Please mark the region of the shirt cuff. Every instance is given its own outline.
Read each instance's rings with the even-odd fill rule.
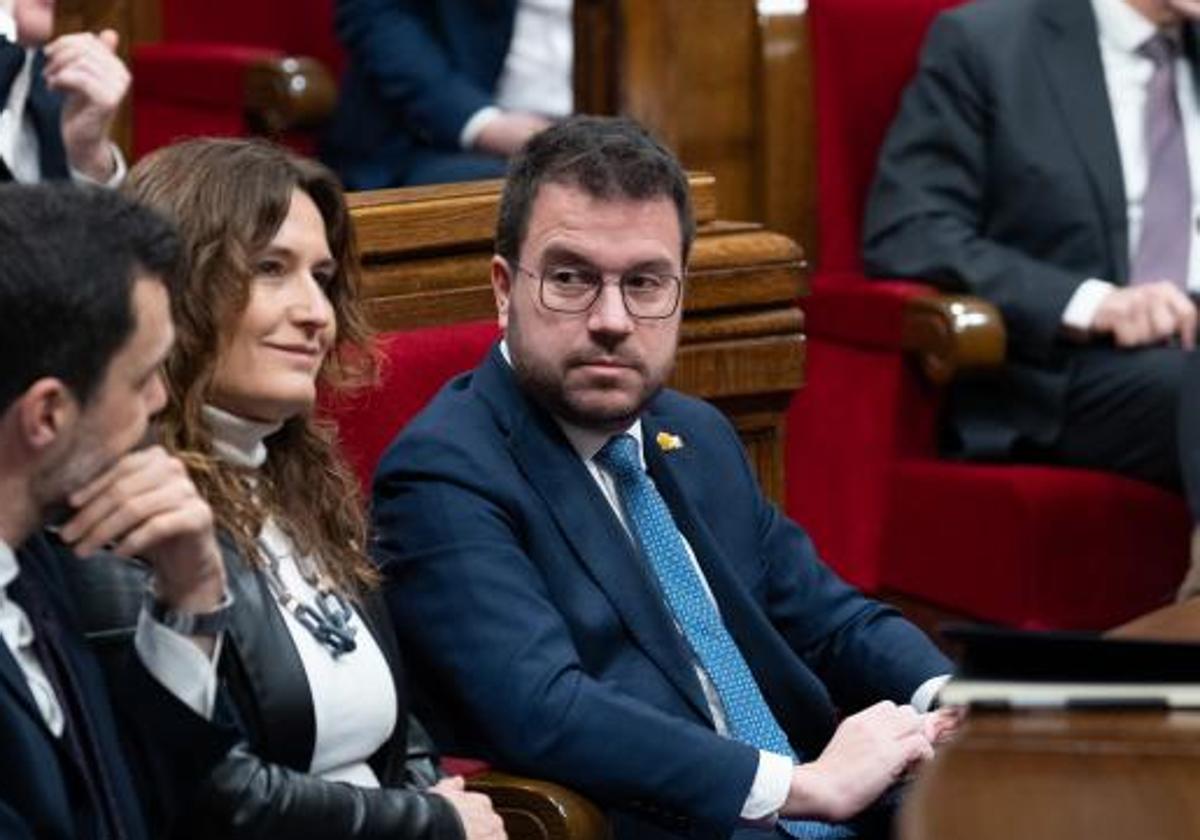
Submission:
[[[486,106],[473,114],[465,124],[460,134],[460,144],[463,149],[468,150],[473,149],[478,136],[486,126],[502,114],[501,109],[495,106]]]
[[[920,685],[913,694],[910,703],[918,713],[928,712],[941,689],[950,678],[949,673],[931,678]]]
[[[114,188],[122,183],[128,171],[126,162],[122,153],[118,146],[110,142],[109,146],[115,166],[113,174],[105,182],[98,181],[72,167],[71,174],[73,183]]]
[[[224,635],[218,636],[211,659],[188,638],[155,621],[144,608],[140,613],[134,639],[135,648],[143,664],[155,679],[174,696],[203,718],[211,720],[216,699],[217,681],[216,669]]]
[[[790,788],[794,765],[791,757],[760,750],[758,766],[751,788],[740,815],[743,820],[752,821],[774,820],[779,811],[785,803]]]
[[[1081,283],[1070,299],[1062,314],[1062,324],[1069,332],[1086,333],[1092,329],[1096,313],[1103,300],[1116,288],[1112,283],[1094,278],[1089,278]]]

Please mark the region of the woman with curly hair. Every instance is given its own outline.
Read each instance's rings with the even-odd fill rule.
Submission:
[[[233,605],[218,666],[248,737],[209,778],[180,834],[201,837],[424,838],[503,837],[503,828],[485,796],[464,791],[461,779],[440,779],[425,735],[406,714],[405,689],[396,644],[377,586],[376,572],[366,557],[364,516],[357,482],[336,449],[331,431],[313,415],[318,386],[333,389],[370,379],[373,358],[358,298],[357,261],[345,198],[334,176],[322,166],[259,140],[192,140],[159,150],[134,166],[124,187],[130,196],[172,218],[181,233],[188,261],[186,290],[172,302],[177,341],[165,367],[170,401],[161,418],[162,443],[182,458],[213,510],[221,533]]]

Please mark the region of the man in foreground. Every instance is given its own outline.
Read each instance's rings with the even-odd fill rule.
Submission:
[[[923,635],[888,608],[859,596],[819,561],[806,535],[762,498],[733,429],[714,408],[664,388],[677,348],[686,261],[695,229],[685,178],[677,161],[632,122],[574,117],[535,137],[513,163],[502,201],[491,276],[505,339],[476,370],[451,382],[390,448],[380,466],[373,491],[378,558],[388,579],[389,603],[403,641],[436,690],[430,710],[445,744],[574,786],[607,806],[618,838],[762,836],[839,837],[880,829],[887,817],[862,814],[914,765],[929,757],[951,720],[914,710],[927,705],[949,665]]]
[[[172,809],[231,746],[234,734],[210,723],[216,700],[215,654],[227,602],[224,573],[212,526],[212,515],[178,462],[158,447],[140,448],[152,418],[166,398],[159,368],[174,339],[167,291],[178,269],[179,247],[172,229],[157,217],[110,192],[70,186],[0,186],[0,498],[0,804],[5,837],[146,838],[165,836]],[[152,581],[135,635],[136,650],[110,700],[97,663],[77,628],[64,567],[69,562],[124,562],[111,554],[142,559],[152,567]],[[128,716],[127,726],[118,727],[115,711]]]

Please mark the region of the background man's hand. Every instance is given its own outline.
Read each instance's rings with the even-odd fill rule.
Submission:
[[[478,150],[493,154],[507,157],[515,153],[534,135],[549,127],[551,121],[539,115],[521,112],[503,112],[485,124],[475,140],[475,145]]]
[[[101,183],[109,181],[115,171],[116,165],[109,139],[110,131],[119,106],[130,86],[130,73],[117,55],[118,35],[112,30],[104,30],[98,35],[84,32],[60,36],[45,47],[46,58],[45,77],[49,88],[63,93],[65,98],[62,116],[62,134],[69,161],[74,169]]]
[[[1097,309],[1093,321],[1092,330],[1097,333],[1111,335],[1118,346],[1131,348],[1158,344],[1177,336],[1185,349],[1191,349],[1195,344],[1197,313],[1195,303],[1174,284],[1168,281],[1158,281],[1115,289],[1107,294]]]
[[[885,700],[844,720],[823,752],[815,761],[797,766],[794,771],[790,790],[780,815],[786,817],[817,819],[834,822],[843,821],[861,812],[910,769],[933,757],[933,749],[926,732],[928,715],[920,715],[910,706],[899,706]]]
[[[464,780],[457,776],[443,779],[429,788],[429,792],[437,794],[448,800],[457,813],[464,827],[467,840],[504,840],[507,836],[500,817],[495,813],[490,800],[486,795],[466,791]]]
[[[59,537],[83,558],[109,545],[119,555],[142,558],[152,566],[156,593],[170,608],[191,613],[210,612],[220,604],[225,591],[224,567],[215,537],[212,512],[195,487],[181,462],[157,446],[128,453],[86,486],[71,494],[68,501],[76,513],[62,526]]]

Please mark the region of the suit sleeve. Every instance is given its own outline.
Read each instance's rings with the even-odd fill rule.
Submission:
[[[845,712],[856,711],[881,700],[909,703],[915,691],[930,678],[951,673],[952,665],[923,632],[902,617],[896,609],[869,598],[845,582],[822,561],[807,533],[764,498],[746,459],[739,455],[743,492],[755,502],[757,513],[759,557],[767,575],[766,609],[772,624],[820,677],[837,706]],[[728,447],[741,454],[741,445],[732,426],[712,412],[724,433]]]
[[[774,624],[803,659],[819,676],[842,711],[856,711],[883,699],[908,704],[916,690],[930,678],[951,673],[952,666],[922,631],[903,618],[896,609],[866,597],[840,579],[819,557],[805,531],[764,502],[760,519],[763,553],[769,565],[769,613]]]
[[[438,468],[424,469],[419,464],[444,464],[456,456],[445,452],[419,454],[397,449],[385,461],[375,485],[374,509],[378,559],[386,576],[389,603],[400,637],[428,680],[444,689],[437,702],[454,697],[473,726],[484,734],[499,761],[512,771],[553,779],[612,805],[644,810],[662,807],[728,833],[736,823],[757,769],[757,750],[718,736],[705,726],[665,713],[585,673],[568,628],[522,542],[519,526],[507,513],[508,507],[478,484],[456,480]],[[487,476],[487,466],[467,464],[463,475]]]
[[[335,15],[335,24],[339,38],[350,55],[350,60],[365,71],[387,102],[399,111],[410,126],[434,146],[459,150],[462,129],[473,114],[492,103],[492,95],[456,69],[424,16],[415,11],[417,6],[430,0],[338,0]]]
[[[988,171],[989,130],[992,122],[1005,116],[993,112],[989,75],[981,50],[955,17],[942,15],[931,25],[916,77],[904,95],[901,106],[882,148],[876,177],[868,198],[863,246],[866,271],[877,276],[919,278],[950,289],[965,289],[996,304],[1003,314],[1012,347],[1036,360],[1047,358],[1060,333],[1062,314],[1076,289],[1084,279],[987,236],[987,208],[990,192],[1004,186],[995,182],[1004,174]]]

